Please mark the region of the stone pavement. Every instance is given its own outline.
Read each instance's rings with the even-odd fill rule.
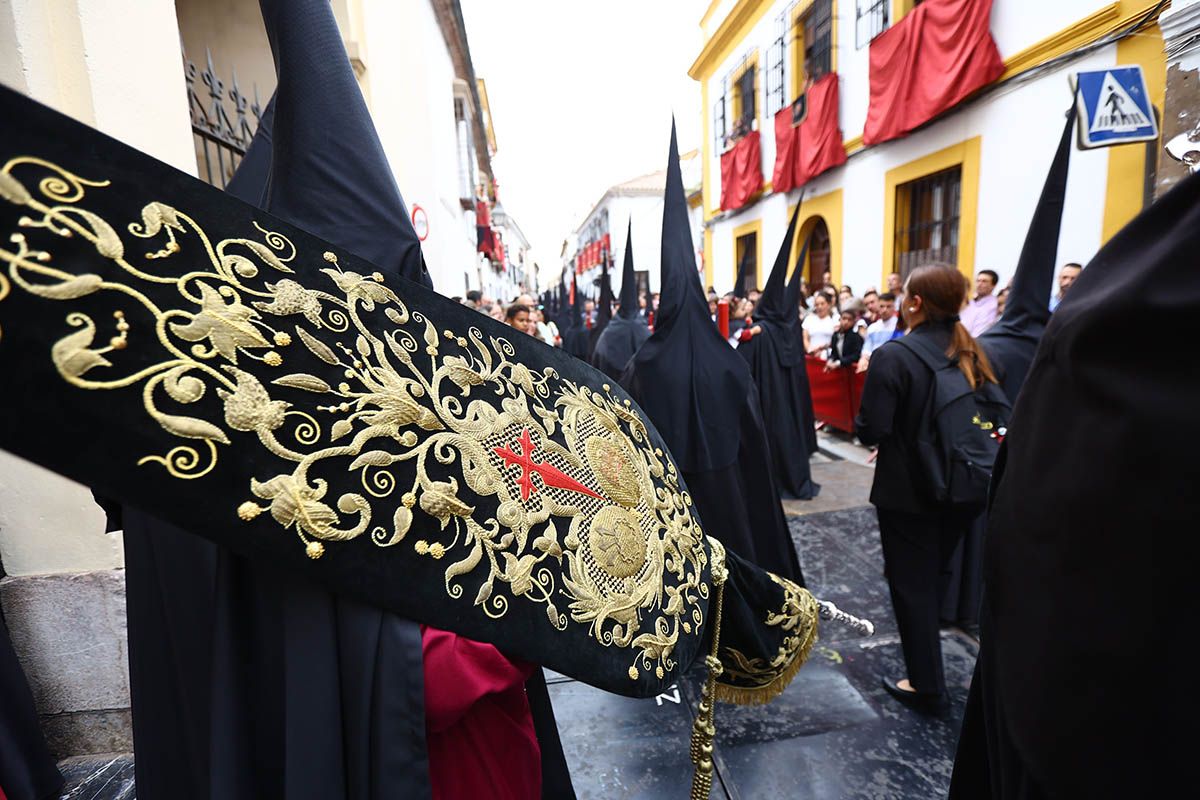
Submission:
[[[954,708],[946,720],[918,716],[891,698],[880,685],[881,676],[903,677],[903,663],[886,585],[875,513],[866,501],[873,469],[858,463],[816,457],[813,477],[824,487],[816,501],[785,503],[807,583],[818,595],[876,623],[876,634],[862,639],[841,628],[827,624],[814,654],[782,696],[764,707],[718,705],[715,798],[734,800],[774,798],[902,800],[944,797],[949,781],[962,711],[977,650],[976,640],[955,629],[943,631],[944,660]],[[691,778],[688,743],[703,672],[692,672],[669,693],[646,701],[615,697],[562,677],[551,678],[550,691],[579,800],[633,800],[687,797]]]
[[[961,716],[977,648],[975,640],[953,628],[943,632],[944,656],[954,709],[946,720],[925,718],[896,703],[880,686],[880,676],[903,676],[903,663],[887,591],[874,509],[866,503],[873,471],[841,443],[814,457],[814,477],[823,487],[818,499],[785,503],[808,585],[820,596],[876,623],[875,635],[859,639],[845,629],[826,624],[813,655],[784,694],[767,706],[754,707],[717,706],[716,778],[712,797],[726,800],[773,798],[903,800],[945,797]],[[703,671],[692,671],[665,695],[639,701],[609,694],[548,672],[549,689],[579,800],[652,800],[688,797],[692,771],[687,749]],[[134,800],[131,756],[74,759],[61,765],[68,780],[65,797],[74,800]]]

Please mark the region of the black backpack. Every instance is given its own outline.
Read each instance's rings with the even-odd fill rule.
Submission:
[[[917,438],[916,452],[925,480],[937,502],[944,505],[984,507],[987,501],[989,484],[998,451],[1011,415],[1010,403],[998,384],[983,381],[973,391],[957,364],[923,336],[906,336],[895,340],[919,358],[933,373],[933,386],[926,404],[924,416],[925,424]]]

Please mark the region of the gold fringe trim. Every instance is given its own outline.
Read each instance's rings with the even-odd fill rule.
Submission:
[[[808,659],[818,639],[819,618],[816,601],[809,592],[789,582],[776,578],[799,607],[792,620],[802,625],[807,622],[804,638],[786,665],[781,668],[769,682],[753,686],[729,684],[718,681],[715,687],[715,696],[718,701],[739,705],[764,705],[782,694]],[[767,624],[780,624],[790,615],[771,616]],[[733,675],[738,673],[727,665],[724,674]]]

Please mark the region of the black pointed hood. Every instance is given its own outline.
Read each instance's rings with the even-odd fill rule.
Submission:
[[[597,339],[592,356],[592,364],[615,379],[620,378],[633,355],[650,335],[645,317],[640,314],[632,251],[631,224],[626,240],[621,291],[621,306],[617,317],[611,320]]]
[[[384,271],[433,288],[415,230],[351,67],[329,0],[259,0],[275,63],[277,77],[271,170],[265,209],[382,267]]]
[[[637,351],[621,380],[658,427],[684,472],[720,469],[734,462],[738,454],[742,411],[751,385],[748,367],[721,336],[712,322],[696,264],[687,204],[680,171],[676,131],[672,128],[664,201],[661,253],[661,291],[653,335]]]
[[[980,336],[980,342],[999,373],[1003,388],[1010,401],[1014,403],[1027,374],[1037,346],[1050,318],[1049,303],[1055,270],[1072,143],[1072,135],[1075,113],[1069,113],[1060,142],[1048,174],[1019,258],[1003,315],[999,321]]]
[[[256,131],[245,153],[234,174],[226,185],[225,190],[228,194],[260,208],[264,207],[271,168],[273,144],[273,132],[275,113],[275,96],[272,95],[261,117]]]
[[[624,257],[620,299],[619,318],[632,319],[639,315],[637,284],[633,258],[631,219],[628,226]]]
[[[735,297],[742,298],[747,297],[750,289],[751,288],[757,288],[757,276],[751,273],[752,256],[751,251],[747,249],[739,263],[733,291]],[[756,285],[752,287],[746,285],[752,281]]]
[[[811,232],[806,239],[796,260],[792,275],[787,284],[786,296],[786,307],[795,311],[795,319],[791,321],[791,324],[799,325],[799,307],[801,299],[804,268],[812,237]]]
[[[583,360],[588,360],[590,353],[590,337],[583,320],[583,305],[582,294],[579,289],[576,277],[572,278],[573,295],[569,308],[567,324],[562,333],[562,348],[571,355]]]
[[[795,208],[766,285],[755,308],[754,316],[755,322],[768,321],[785,326],[789,321],[787,303],[789,294],[786,279],[790,260],[791,248],[802,203],[802,200]],[[792,316],[798,314],[797,305],[793,304],[791,311]]]
[[[595,327],[601,330],[612,318],[612,312],[613,296],[607,258],[604,259],[600,278],[599,295]]]

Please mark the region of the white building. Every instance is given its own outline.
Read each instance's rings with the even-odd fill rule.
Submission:
[[[564,246],[562,275],[569,283],[572,272],[576,274],[580,290],[590,299],[598,296],[598,283],[602,270],[601,261],[607,258],[614,295],[619,295],[627,233],[631,222],[634,247],[634,264],[639,283],[639,291],[659,291],[662,216],[666,169],[629,179],[610,187],[595,204]],[[690,207],[690,216],[698,266],[702,266],[702,221],[700,215],[700,155],[698,149],[680,155],[681,171]]]
[[[870,101],[870,43],[887,28],[903,24],[916,3],[911,0],[712,0],[701,21],[705,44],[688,73],[701,82],[704,114],[703,207],[707,280],[720,291],[732,286],[739,256],[748,249],[756,257],[761,285],[780,244],[801,189],[776,193],[771,185],[775,155],[774,112],[791,104],[807,78],[835,71],[840,81],[839,124],[848,161],[807,182],[799,236],[815,235],[807,269],[818,274],[828,265],[834,282],[857,292],[886,284],[886,275],[935,258],[954,262],[967,275],[988,267],[1009,280],[1072,98],[1067,79],[1072,71],[1132,63],[1143,66],[1151,100],[1162,109],[1166,74],[1155,0],[994,0],[989,26],[1004,66],[1000,78],[905,137],[866,147],[862,139]],[[1058,260],[1085,262],[1152,197],[1159,147],[1154,142],[1073,153]],[[737,210],[721,210],[721,157],[738,122],[761,133],[762,191]],[[1133,35],[1108,41],[1144,18],[1146,24]]]
[[[265,106],[275,84],[272,59],[256,1],[238,0],[5,0],[0,3],[0,82],[218,187],[228,180],[257,123],[253,105]],[[0,451],[0,599],[52,740],[62,756],[131,750],[125,651],[123,553],[119,534],[105,535],[103,516],[86,489]],[[414,218],[437,289],[449,296],[489,283],[503,296],[513,294],[520,283],[479,251],[475,202],[495,200],[491,160],[496,142],[484,84],[474,73],[458,0],[331,0],[341,33],[399,186]],[[501,236],[516,242],[517,275],[525,274],[527,246],[511,218]]]

